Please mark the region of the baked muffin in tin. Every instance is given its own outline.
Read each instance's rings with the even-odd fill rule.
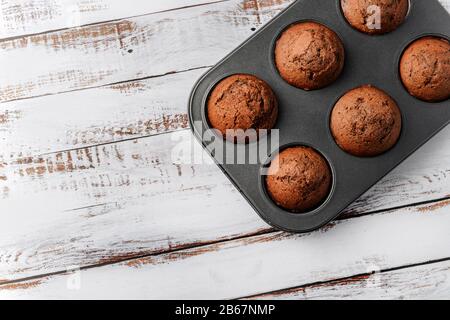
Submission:
[[[263,129],[269,130],[273,128],[276,123],[278,114],[278,103],[275,94],[267,83],[260,79],[252,75],[242,74],[237,74],[228,77],[219,82],[214,88],[210,94],[207,104],[207,114],[210,125],[215,129],[219,130],[225,139],[228,132],[232,138],[234,130],[244,130],[255,129],[256,135]]]
[[[354,28],[364,33],[372,35],[389,33],[397,29],[405,20],[407,16],[409,7],[409,0],[341,0],[341,5],[343,13],[349,24]]]
[[[400,66],[400,76],[405,87],[409,92],[413,96],[424,101],[435,102],[446,100],[450,97],[450,44],[448,40],[441,38],[428,36],[420,39],[412,43],[405,51],[401,59]]]
[[[280,75],[285,81],[294,86],[306,90],[311,90],[323,88],[334,82],[340,75],[344,67],[345,55],[343,43],[334,31],[323,25],[315,22],[300,22],[289,27],[284,31],[276,42],[275,53],[275,62]]]
[[[332,175],[330,167],[324,157],[312,148],[303,146],[297,146],[288,148],[279,153],[271,163],[268,172],[266,179],[266,188],[268,193],[274,202],[283,209],[296,213],[304,213],[312,210],[321,205],[326,199],[331,189],[332,181]]]
[[[387,94],[378,88],[368,85],[359,87],[348,92],[337,102],[331,114],[330,125],[331,131],[338,145],[345,151],[353,155],[361,157],[370,157],[379,155],[391,149],[397,142],[400,136],[402,127],[402,118],[401,113],[395,101]]]

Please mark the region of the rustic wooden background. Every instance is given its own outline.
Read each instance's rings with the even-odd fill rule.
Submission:
[[[450,298],[450,126],[446,129],[350,207],[340,219],[319,231],[303,235],[292,235],[275,231],[263,223],[220,171],[212,165],[177,165],[172,163],[170,149],[175,141],[188,144],[190,140],[186,110],[188,95],[198,77],[294,0],[167,0],[161,1],[117,0],[4,0],[0,2],[0,298],[308,298]],[[449,10],[450,1],[440,0]]]

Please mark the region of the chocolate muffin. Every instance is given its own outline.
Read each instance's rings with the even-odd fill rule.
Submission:
[[[287,210],[298,213],[303,213],[314,209],[324,202],[331,189],[332,179],[331,171],[326,160],[317,152],[309,147],[291,147],[278,154],[271,164],[268,170],[268,175],[266,179],[266,187],[270,196],[277,205]]]
[[[396,29],[403,23],[407,15],[409,7],[409,0],[341,0],[341,5],[344,15],[351,26],[360,31],[369,34],[383,34],[394,31]],[[373,6],[377,6],[381,11],[373,10]],[[378,12],[381,16],[379,18],[375,16]]]
[[[335,32],[323,25],[313,22],[303,22],[291,26],[282,33],[276,44],[275,53],[275,62],[278,70],[282,78],[290,84],[296,87],[306,90],[320,89],[330,84],[336,80],[342,72],[344,65],[345,56],[343,44]]]
[[[352,90],[344,95],[337,103],[332,111],[330,125],[332,133],[338,145],[347,152],[353,155],[363,157],[369,157],[381,154],[392,148],[398,140],[401,132],[402,124],[401,113],[395,101],[388,95],[379,89],[372,86],[366,85]]]
[[[400,67],[400,75],[404,85],[411,95],[419,99],[431,102],[443,101],[450,97],[450,43],[445,39],[434,37],[424,37],[412,43],[406,50],[401,58]]]
[[[272,129],[276,122],[278,114],[278,105],[277,100],[272,90],[266,82],[251,75],[237,74],[226,78],[216,85],[209,97],[207,104],[207,111],[209,123],[213,128],[218,129],[226,138],[227,130],[243,130],[254,129],[258,132],[262,129]]]

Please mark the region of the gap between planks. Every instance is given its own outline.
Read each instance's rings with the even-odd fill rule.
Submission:
[[[112,23],[117,22],[123,20],[137,18],[147,16],[175,11],[192,8],[223,2],[231,1],[233,0],[213,0],[211,1],[206,1],[201,3],[181,6],[157,11],[153,11],[134,15],[117,17],[112,19],[93,21],[89,23],[84,24],[72,25],[71,26],[52,29],[48,29],[41,31],[22,34],[18,34],[10,37],[0,37],[0,42],[5,41],[9,41],[27,37],[42,35],[49,33],[59,32],[74,29],[93,26],[101,24]]]
[[[299,235],[276,232],[272,235],[263,235],[207,247],[180,251],[157,258],[149,257],[130,261],[113,266],[107,266],[103,269],[93,268],[82,271],[83,282],[82,291],[62,290],[74,271],[69,270],[57,276],[1,286],[4,290],[3,297],[13,296],[31,297],[50,296],[60,293],[74,297],[86,294],[90,297],[106,296],[114,298],[132,293],[133,297],[147,298],[180,297],[184,299],[192,294],[199,298],[208,291],[213,299],[232,299],[238,296],[245,297],[258,295],[265,292],[274,292],[288,288],[299,287],[305,284],[335,281],[378,270],[401,270],[406,267],[426,265],[449,259],[449,252],[445,244],[448,237],[445,227],[438,221],[449,221],[449,213],[446,209],[450,202],[432,204],[394,212],[367,216],[336,222],[321,232]],[[346,248],[350,243],[354,243],[353,232],[362,239],[362,243],[356,244],[349,257],[342,256],[330,261],[330,266],[322,264],[320,256],[325,256],[339,248]],[[249,251],[261,254],[261,258],[242,270],[229,270],[239,257],[247,261]],[[248,286],[240,296],[237,288],[224,280],[242,281],[248,278]],[[176,286],[187,270],[194,267],[200,269],[180,287]],[[316,258],[315,249],[326,238],[331,246]],[[393,217],[404,224],[405,230],[399,232],[391,223]],[[273,279],[267,278],[274,266],[279,266],[282,270]],[[385,229],[385,237],[380,238],[382,251],[378,251],[379,228]],[[173,267],[178,268],[172,279],[161,279],[161,275],[173,272]],[[411,242],[421,246],[421,250],[407,247]],[[405,258],[398,257],[399,252],[408,248]],[[355,268],[340,268],[345,261]],[[394,241],[399,241],[400,248],[389,246]],[[115,275],[119,281],[111,283],[108,279]],[[284,256],[288,260],[286,265],[280,264]],[[197,277],[203,277],[206,283],[199,283]],[[124,290],[119,292],[113,289],[117,285]],[[342,232],[342,242],[335,242]],[[429,234],[419,231],[424,228],[428,228]],[[296,267],[297,263],[304,274],[298,272]],[[434,247],[438,239],[445,241]],[[368,222],[372,222],[372,228],[366,228]],[[287,249],[278,253],[277,247]],[[148,282],[142,282],[141,276],[146,278]],[[212,257],[222,257],[216,262]],[[154,290],[163,285],[162,291]],[[427,238],[433,234],[438,238]],[[272,258],[263,254],[274,254]],[[204,260],[213,262],[209,266]],[[311,264],[304,261],[311,258]],[[276,279],[284,279],[281,284]],[[105,292],[106,287],[113,291]],[[440,252],[445,248],[445,255]],[[298,251],[299,245],[303,250]]]
[[[118,85],[122,85],[131,84],[135,82],[153,79],[160,78],[173,75],[187,73],[192,71],[203,70],[206,72],[209,68],[214,67],[211,65],[206,66],[200,66],[181,70],[173,71],[169,71],[161,74],[151,75],[143,77],[109,83],[93,86],[62,91],[55,92],[53,93],[49,93],[27,97],[23,97],[15,99],[4,101],[0,101],[0,105],[4,104],[8,104],[12,102],[28,100],[39,98],[52,96],[82,91],[96,89],[104,88]],[[0,117],[0,124],[2,119]]]
[[[363,273],[351,276],[328,281],[321,281],[279,290],[243,297],[235,298],[238,300],[259,300],[280,299],[291,296],[300,295],[310,289],[318,289],[326,287],[334,287],[343,286],[364,281],[368,281],[371,277],[380,276],[398,271],[405,271],[409,269],[413,269],[426,266],[439,265],[445,262],[450,262],[450,257],[446,258],[418,263],[380,270],[375,270],[371,272]]]
[[[0,133],[3,137],[0,141],[0,149],[9,152],[3,156],[3,161],[11,162],[15,158],[20,158],[34,156],[45,156],[55,153],[74,151],[86,148],[93,148],[111,143],[117,143],[171,132],[189,127],[186,102],[194,82],[206,69],[200,69],[191,71],[177,73],[158,78],[121,83],[109,86],[90,89],[80,92],[75,92],[51,96],[19,102],[5,103],[0,109]],[[60,108],[61,104],[65,104],[65,108]]]
[[[269,227],[268,228],[256,231],[252,233],[235,237],[231,237],[224,240],[208,241],[180,246],[176,248],[172,248],[154,253],[129,256],[123,258],[115,257],[97,264],[84,266],[80,267],[79,270],[88,270],[128,262],[131,264],[135,261],[156,257],[168,254],[182,253],[185,251],[199,249],[205,247],[229,243],[234,241],[243,240],[247,240],[251,243],[253,238],[261,236],[267,236],[273,234],[287,234],[289,233],[279,231],[273,228]],[[305,234],[310,234],[316,232],[324,232],[331,228],[334,222],[349,220],[366,216],[383,214],[403,209],[420,207],[418,210],[422,212],[433,211],[441,208],[450,205],[450,194],[449,197],[414,203],[406,205],[352,215],[344,213],[336,219],[318,230]],[[16,285],[25,282],[42,279],[48,277],[66,274],[67,270],[45,273],[29,277],[25,277],[13,280],[0,280],[0,287],[11,285]],[[428,263],[419,263],[387,269],[384,271],[392,271],[398,269],[412,267]],[[314,285],[314,283],[273,291],[275,292]],[[338,281],[342,279],[333,279],[322,283],[328,283]],[[430,263],[444,261],[450,258],[444,258]],[[361,275],[353,275],[343,279],[356,277]],[[242,297],[237,299],[251,298],[252,296]],[[266,293],[260,294],[265,295]]]

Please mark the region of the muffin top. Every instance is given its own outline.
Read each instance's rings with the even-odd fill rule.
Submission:
[[[240,129],[244,130],[253,129],[257,130],[266,129],[272,129],[276,122],[278,114],[278,104],[275,96],[272,90],[266,82],[252,75],[238,74],[226,78],[217,84],[210,94],[207,105],[207,112],[210,125],[214,128],[219,130],[225,138],[228,130],[235,130]]]
[[[275,63],[282,78],[293,86],[306,90],[310,90],[322,88],[330,84],[336,80],[342,71],[344,66],[344,48],[341,41],[335,32],[321,24],[313,22],[302,22],[291,26],[283,32],[276,44],[275,53]]]
[[[344,15],[351,26],[360,31],[369,34],[382,34],[394,31],[396,29],[403,23],[407,15],[409,7],[409,0],[341,0],[341,5]]]
[[[410,94],[422,100],[433,102],[447,100],[450,96],[450,45],[448,41],[444,39],[436,37],[424,37],[414,42],[407,48],[402,57],[400,64],[400,74],[404,85]]]
[[[372,86],[363,86],[352,90],[344,95],[337,103],[332,112],[330,124],[332,133],[338,145],[345,151],[356,156],[365,157],[375,156],[383,153],[392,148],[396,143],[400,136],[402,125],[401,113],[395,101],[388,95],[379,89]]]
[[[292,212],[303,213],[316,208],[324,201],[330,192],[332,181],[332,174],[327,162],[320,154],[310,147],[291,147],[278,154],[272,162],[268,170],[268,175],[266,179],[266,184],[267,190],[270,196],[277,205]]]

